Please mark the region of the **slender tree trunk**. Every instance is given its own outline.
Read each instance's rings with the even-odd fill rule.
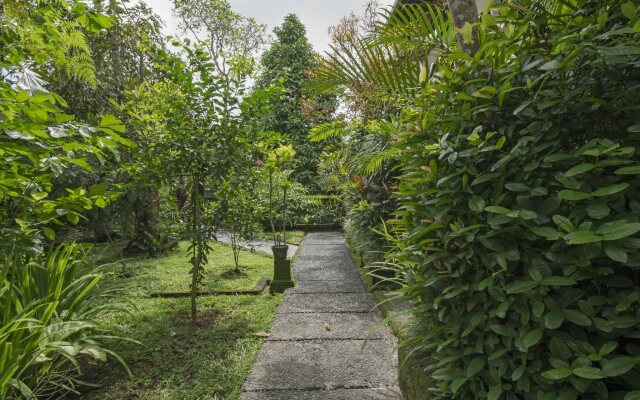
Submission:
[[[479,22],[477,6],[474,0],[447,0],[448,6],[450,10],[455,28],[456,28],[456,36],[462,50],[466,53],[473,56],[479,50],[479,40],[477,31],[474,27],[469,43],[465,41],[461,32],[466,23],[473,24]]]
[[[200,229],[201,220],[200,199],[200,179],[198,175],[195,175],[193,179],[193,194],[192,198],[193,206],[193,251],[192,264],[193,262],[191,289],[191,319],[194,324],[197,320],[197,307],[196,300],[198,292],[198,279],[199,271],[203,256],[202,241],[203,240]]]
[[[109,11],[111,16],[115,18],[114,24],[109,31],[108,35],[110,41],[112,56],[114,78],[117,94],[119,98],[122,96],[121,77],[121,62],[119,40],[118,36],[119,32],[118,15],[118,0],[109,0]]]
[[[240,271],[239,260],[240,248],[239,239],[237,235],[237,234],[232,232],[231,235],[232,249],[234,260],[235,268],[235,270],[238,274]]]

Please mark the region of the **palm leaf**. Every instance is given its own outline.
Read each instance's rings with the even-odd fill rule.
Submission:
[[[439,9],[425,4],[425,6],[409,5],[380,12],[381,21],[374,31],[365,36],[356,37],[349,43],[340,42],[332,46],[318,70],[315,78],[310,85],[313,89],[322,91],[340,87],[355,91],[377,91],[388,96],[412,97],[420,87],[420,73],[427,55],[436,50],[442,52],[455,50],[457,45],[452,20]]]

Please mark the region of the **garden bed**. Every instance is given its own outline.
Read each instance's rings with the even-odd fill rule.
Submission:
[[[242,385],[269,329],[282,296],[246,295],[198,297],[199,320],[194,326],[190,319],[190,298],[149,298],[150,293],[178,294],[188,288],[189,280],[186,245],[181,243],[178,250],[160,257],[135,259],[127,264],[131,277],[121,280],[131,286],[130,299],[134,306],[130,313],[112,314],[102,322],[116,330],[115,334],[130,338],[141,343],[118,342],[115,349],[131,367],[133,377],[129,378],[123,368],[114,361],[86,369],[84,379],[98,388],[85,387],[81,399],[185,399],[238,399]],[[215,244],[206,269],[203,291],[226,291],[254,289],[261,276],[269,276],[273,270],[272,258],[244,251],[240,258],[246,276],[232,277],[224,274],[234,265],[230,247]]]

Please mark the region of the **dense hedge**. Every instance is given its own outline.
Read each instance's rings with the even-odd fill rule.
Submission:
[[[473,58],[458,53],[441,56],[437,71],[415,109],[407,112],[407,124],[396,145],[403,150],[402,173],[397,198],[401,205],[395,224],[401,235],[397,252],[389,256],[407,267],[406,296],[418,303],[414,311],[422,332],[405,345],[430,353],[428,373],[438,382],[435,395],[463,399],[640,399],[640,279],[640,168],[638,150],[640,135],[640,28],[638,2],[580,0],[561,4],[524,0],[497,7],[483,16],[479,29],[483,48]]]

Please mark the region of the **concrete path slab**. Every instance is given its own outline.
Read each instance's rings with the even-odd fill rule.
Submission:
[[[387,389],[354,389],[348,390],[340,389],[336,390],[312,391],[269,391],[244,393],[242,398],[245,400],[395,400],[402,399],[401,393],[399,388],[391,388]]]
[[[356,271],[347,269],[342,269],[337,267],[334,269],[329,270],[321,265],[314,265],[304,268],[307,270],[298,270],[294,269],[293,274],[295,280],[300,282],[309,281],[332,281],[341,280],[347,282],[353,283],[360,279],[360,278]]]
[[[278,309],[278,313],[312,313],[317,312],[332,313],[344,312],[355,313],[368,313],[374,310],[375,305],[370,294],[360,293],[327,293],[319,294],[316,293],[312,294],[291,294],[286,296],[283,302]]]
[[[283,313],[277,315],[271,330],[271,337],[267,339],[275,341],[290,340],[333,339],[351,340],[392,339],[386,329],[377,329],[379,320],[373,313]]]
[[[402,399],[398,387],[396,341],[386,325],[374,332],[375,327],[380,325],[380,317],[373,311],[375,306],[370,294],[366,293],[346,247],[343,236],[338,233],[325,232],[307,234],[293,270],[297,286],[287,291],[283,302],[279,308],[269,337],[265,342],[244,385],[240,400],[365,400]]]
[[[384,341],[340,340],[319,340],[315,341],[269,341],[265,342],[255,362],[254,367],[244,386],[244,391],[279,390],[326,390],[327,384],[339,389],[388,387],[396,385],[397,376],[396,372],[397,364],[393,343],[384,343]]]
[[[364,292],[364,287],[361,281],[359,280],[349,280],[351,281],[339,280],[335,281],[329,280],[313,281],[315,280],[304,280],[298,281],[296,287],[289,289],[287,293],[294,294],[333,293],[360,293]]]

